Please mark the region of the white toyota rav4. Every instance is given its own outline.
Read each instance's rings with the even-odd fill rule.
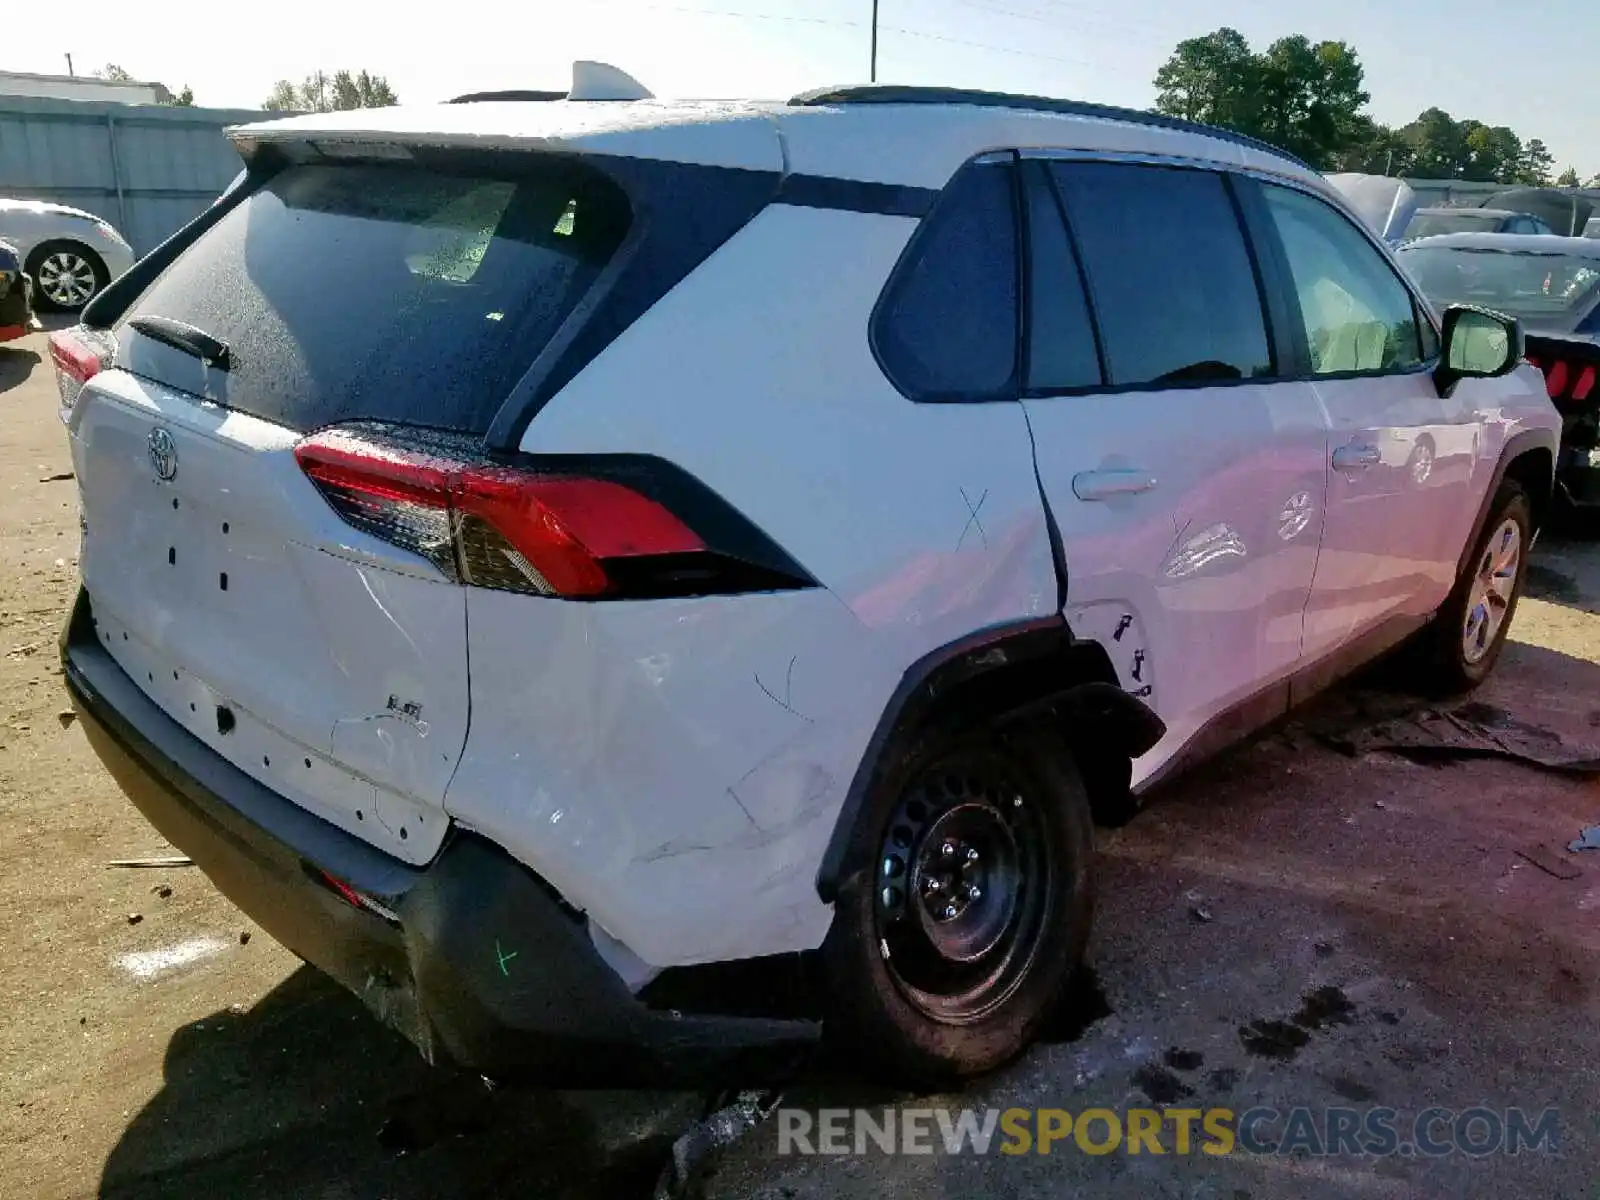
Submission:
[[[62,645],[66,682],[94,748],[146,816],[270,933],[356,993],[429,1056],[502,1078],[622,1082],[741,1074],[834,1041],[903,1079],[957,1078],[1004,1063],[1036,1034],[1086,947],[1093,892],[1093,819],[1123,820],[1153,779],[1260,726],[1355,665],[1414,635],[1418,684],[1458,690],[1480,681],[1499,654],[1550,488],[1559,422],[1513,320],[1470,308],[1435,313],[1320,175],[1266,145],[1152,114],[1006,95],[888,87],[838,89],[779,103],[657,103],[614,74],[564,99],[495,99],[287,119],[231,131],[248,171],[218,204],[107,290],[53,346],[84,512],[83,586]],[[781,955],[818,981],[822,1020],[682,1003],[704,972]]]

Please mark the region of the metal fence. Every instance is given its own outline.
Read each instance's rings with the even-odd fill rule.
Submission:
[[[221,132],[224,127],[278,115],[248,110],[168,107],[0,95],[0,197],[48,200],[87,210],[113,223],[142,256],[206,207],[241,169],[240,159]]]

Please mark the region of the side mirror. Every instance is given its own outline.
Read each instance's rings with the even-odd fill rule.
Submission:
[[[1491,378],[1506,375],[1521,362],[1525,351],[1523,332],[1519,320],[1483,308],[1457,305],[1448,307],[1443,313],[1442,346],[1440,362],[1435,372],[1435,380],[1441,395],[1448,396],[1462,378]]]

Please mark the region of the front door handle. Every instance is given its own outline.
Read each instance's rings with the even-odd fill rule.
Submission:
[[[1364,469],[1376,466],[1381,463],[1381,451],[1377,446],[1366,444],[1352,444],[1337,447],[1332,454],[1332,466],[1339,470]]]
[[[1154,489],[1157,484],[1156,478],[1149,472],[1136,469],[1102,469],[1077,473],[1072,480],[1073,493],[1080,499],[1087,501],[1104,500],[1112,497],[1142,493]]]

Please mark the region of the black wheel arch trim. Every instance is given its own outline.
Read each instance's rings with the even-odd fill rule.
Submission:
[[[979,630],[931,651],[909,667],[885,707],[855,771],[818,870],[816,889],[823,902],[833,904],[842,881],[861,865],[852,854],[856,826],[880,766],[938,699],[958,686],[1006,667],[1085,645],[1075,639],[1065,619],[1058,613],[1042,618],[1028,618]],[[1105,746],[1134,758],[1154,745],[1166,733],[1163,721],[1138,699],[1106,679],[1064,679],[1062,688],[995,715],[1005,727],[1048,713],[1084,723]]]
[[[1555,483],[1554,469],[1558,459],[1559,436],[1556,431],[1542,428],[1523,430],[1512,436],[1507,442],[1498,460],[1490,486],[1484,491],[1469,538],[1464,542],[1458,558],[1457,577],[1464,571],[1490,518],[1493,504],[1513,462],[1532,451],[1543,450],[1550,455],[1552,471],[1544,497],[1530,497],[1534,502],[1536,515],[1545,511]]]

